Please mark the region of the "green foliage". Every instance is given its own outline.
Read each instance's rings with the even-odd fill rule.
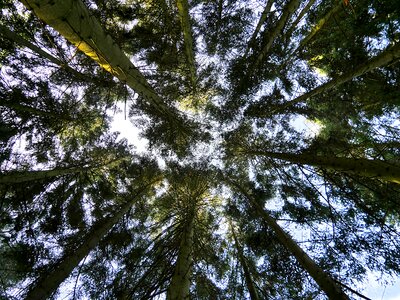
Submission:
[[[275,1],[261,26],[255,31],[266,1],[197,0],[188,2],[194,65],[188,63],[187,45],[176,2],[162,0],[90,1],[82,2],[113,41],[114,46],[122,49],[145,79],[143,85],[152,89],[160,98],[156,100],[128,88],[127,83],[114,78],[117,69],[126,75],[131,71],[120,65],[110,72],[104,70],[18,1],[4,1],[0,14],[0,23],[21,39],[8,37],[0,27],[0,163],[1,179],[24,174],[27,182],[0,184],[0,298],[23,298],[46,276],[56,277],[57,267],[64,262],[75,264],[57,293],[57,287],[49,291],[50,298],[131,299],[154,299],[165,296],[172,280],[188,227],[192,225],[193,237],[190,243],[190,297],[194,299],[252,299],[250,280],[259,299],[326,299],[324,288],[308,272],[291,247],[283,243],[278,230],[267,221],[266,214],[316,263],[327,276],[350,286],[357,286],[372,272],[377,272],[386,280],[400,276],[400,244],[399,225],[400,185],[381,176],[365,176],[362,172],[302,161],[306,157],[344,158],[352,162],[369,160],[391,167],[400,166],[399,100],[400,96],[398,49],[387,62],[361,75],[336,84],[335,80],[359,66],[366,66],[391,45],[398,45],[400,36],[400,8],[397,0],[318,1],[307,10],[302,20],[294,24],[305,2],[288,19],[268,49],[264,51],[289,1]],[[126,114],[150,146],[143,155],[111,129],[114,112],[122,101],[127,109]],[[296,102],[290,101],[318,88],[326,82],[334,82],[331,88]],[[102,51],[102,41],[93,41],[96,55],[107,61],[120,59]],[[304,120],[314,121],[321,127],[311,135]],[[50,170],[52,175],[41,178],[35,176],[39,170]],[[83,247],[84,256],[78,264],[74,255]],[[333,13],[322,26],[316,26],[333,8]],[[355,297],[349,290],[342,288],[351,300]],[[96,241],[86,247],[88,240]]]

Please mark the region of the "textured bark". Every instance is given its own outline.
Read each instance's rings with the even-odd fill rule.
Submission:
[[[330,299],[335,300],[348,300],[349,298],[335,282],[333,278],[317,265],[307,253],[300,247],[297,244],[278,224],[272,217],[254,201],[252,201],[252,204],[257,207],[258,211],[267,224],[275,233],[280,243],[288,249],[296,259],[301,266],[306,270],[319,286],[326,294]]]
[[[292,163],[308,165],[339,171],[352,174],[355,174],[367,177],[375,178],[400,184],[400,166],[387,163],[387,162],[379,160],[371,160],[363,158],[348,158],[307,154],[280,153],[265,151],[250,151],[246,154],[255,155],[259,155],[288,161]]]
[[[190,298],[190,282],[191,270],[193,259],[193,235],[194,217],[194,213],[191,213],[188,217],[189,219],[185,225],[183,229],[179,251],[177,259],[175,266],[174,272],[167,294],[167,300],[186,300]]]
[[[261,110],[252,112],[251,116],[255,117],[264,118],[276,113],[279,113],[287,109],[296,104],[303,102],[312,97],[329,90],[339,86],[342,84],[362,75],[376,68],[382,67],[394,61],[400,57],[400,43],[396,43],[394,46],[390,46],[378,55],[370,59],[366,62],[353,70],[335,78],[298,97],[283,104],[271,110],[267,111]]]
[[[101,157],[96,161],[86,164],[86,166],[78,166],[62,168],[56,168],[51,170],[17,171],[11,171],[1,174],[0,175],[0,184],[13,184],[32,181],[38,180],[70,174],[82,172],[85,172],[91,169],[99,169],[104,167],[108,168],[112,168],[117,166],[123,161],[129,157],[124,157],[105,161],[101,161]]]
[[[330,18],[342,8],[342,1],[340,0],[341,1],[337,1],[336,5],[323,17],[319,20],[317,24],[313,27],[311,31],[300,43],[298,47],[293,53],[295,53],[301,49],[319,32],[330,19]]]
[[[106,34],[99,22],[93,17],[83,3],[79,0],[22,0],[25,6],[33,11],[41,19],[56,30],[70,42],[105,69],[133,89],[145,99],[159,112],[170,117],[171,121],[175,117],[170,108],[164,103],[137,68],[133,64],[110,36]]]
[[[77,71],[69,66],[68,65],[32,43],[26,40],[14,32],[10,30],[6,27],[0,24],[0,35],[24,47],[28,48],[39,55],[39,56],[48,60],[66,70],[71,74],[77,78],[84,81],[92,81],[94,80],[90,77]]]
[[[285,7],[280,18],[277,22],[276,26],[270,31],[266,32],[267,36],[268,36],[267,40],[253,65],[252,65],[251,69],[249,73],[251,74],[264,60],[277,36],[281,33],[284,27],[288,20],[298,7],[301,1],[299,0],[291,0]]]
[[[4,101],[0,100],[0,106],[7,107],[15,111],[20,112],[28,113],[32,115],[43,117],[60,120],[69,121],[69,122],[76,121],[75,119],[66,114],[59,114],[47,111],[42,110],[25,105],[16,102],[8,101]]]
[[[290,28],[289,29],[285,34],[286,38],[290,38],[290,37],[295,29],[296,29],[297,25],[315,2],[317,1],[315,0],[309,0],[309,1],[306,5],[301,11],[293,23],[292,23]]]
[[[26,171],[13,171],[1,174],[0,175],[0,184],[13,184],[32,181],[39,180],[52,177],[60,176],[68,174],[83,172],[89,168],[81,167],[72,167],[70,168],[58,168],[51,170]]]
[[[190,21],[188,1],[186,0],[176,0],[179,16],[180,21],[184,39],[185,50],[185,54],[187,59],[189,70],[191,83],[194,90],[195,90],[197,81],[196,76],[196,67],[193,48],[193,40],[191,26]]]
[[[241,246],[238,241],[235,231],[231,223],[231,221],[229,221],[230,228],[234,239],[235,244],[238,254],[239,260],[244,272],[246,285],[250,295],[251,300],[258,300],[260,299],[257,291],[255,287],[254,283],[252,279],[251,273],[247,264],[246,259],[244,255],[243,250]]]
[[[253,198],[238,184],[230,180],[226,181],[232,185],[247,198],[250,203],[257,211],[269,227],[273,230],[277,237],[279,242],[295,257],[298,262],[310,275],[331,300],[349,300],[349,298],[336,283],[334,279],[314,262],[308,255],[279,225]]]
[[[99,242],[109,231],[129,210],[133,203],[129,202],[124,205],[116,214],[97,223],[89,233],[85,237],[83,243],[74,250],[64,256],[55,266],[50,273],[45,274],[36,281],[27,294],[26,300],[39,300],[46,299],[52,295],[63,281],[68,277],[75,267],[77,267],[80,261],[89,254],[92,249],[94,249]]]
[[[263,12],[262,13],[260,18],[252,35],[248,43],[248,45],[245,54],[244,53],[243,57],[246,57],[253,46],[255,40],[260,31],[261,27],[265,22],[271,9],[273,2],[273,0],[268,0]]]

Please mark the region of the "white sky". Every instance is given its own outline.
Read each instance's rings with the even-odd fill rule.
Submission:
[[[385,287],[378,281],[379,275],[370,274],[363,285],[360,285],[359,288],[354,288],[373,300],[400,300],[400,279],[397,280],[392,284]],[[142,153],[146,152],[148,141],[139,137],[139,130],[133,126],[128,117],[126,120],[123,108],[123,104],[119,104],[119,110],[115,113],[114,118],[111,124],[111,131],[116,131],[120,132],[120,137],[128,140],[129,144],[134,145],[139,153],[142,152]],[[300,118],[294,122],[293,122],[299,130],[303,130],[310,131],[310,136],[314,136],[317,135],[319,130],[318,125],[303,118]],[[362,298],[355,297],[355,299],[360,299]]]
[[[111,132],[120,132],[120,138],[126,138],[129,144],[135,146],[137,152],[142,153],[146,152],[146,149],[148,145],[148,141],[145,139],[139,137],[139,129],[134,126],[127,115],[125,120],[124,103],[118,103],[116,113],[112,112],[108,112],[110,116],[113,116],[113,120],[111,124]],[[128,115],[128,110],[125,114]]]

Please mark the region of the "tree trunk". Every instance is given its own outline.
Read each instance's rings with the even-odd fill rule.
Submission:
[[[191,270],[193,258],[192,249],[193,251],[193,238],[194,216],[194,212],[188,215],[188,219],[183,229],[180,245],[178,256],[175,264],[175,268],[170,285],[168,289],[167,296],[167,300],[185,300],[189,299],[190,295],[190,282]]]
[[[267,40],[253,65],[251,66],[251,70],[249,71],[249,75],[253,73],[256,68],[264,61],[265,57],[269,51],[275,39],[282,31],[284,27],[288,20],[298,7],[301,1],[299,0],[291,0],[285,7],[280,18],[277,22],[276,26],[270,31],[266,32],[267,36],[268,36]]]
[[[315,2],[317,1],[315,0],[309,0],[309,1],[306,5],[301,11],[294,22],[291,25],[291,26],[285,35],[286,39],[289,39],[295,29],[296,29],[297,25]]]
[[[37,16],[57,31],[80,50],[92,59],[96,61],[100,66],[115,76],[139,94],[145,99],[160,113],[167,116],[172,120],[177,119],[172,111],[157,94],[137,68],[132,63],[115,42],[103,29],[101,25],[90,13],[81,0],[21,0],[27,8],[33,10]]]
[[[254,284],[250,271],[243,253],[243,250],[237,239],[234,229],[230,220],[229,219],[229,223],[231,231],[233,236],[239,259],[241,266],[242,266],[245,277],[246,285],[250,295],[251,300],[258,300],[260,299],[257,291]]]
[[[75,70],[62,61],[43,50],[39,47],[26,40],[6,27],[0,24],[0,34],[6,38],[24,47],[28,48],[39,55],[41,57],[47,59],[51,62],[65,69],[74,76],[79,79],[88,82],[93,82],[92,78]]]
[[[279,242],[295,257],[298,262],[310,275],[331,300],[349,300],[349,298],[336,283],[334,279],[314,262],[302,248],[298,246],[296,242],[291,238],[265,210],[238,184],[229,179],[226,181],[235,187],[238,191],[244,195],[264,220],[269,227],[273,230],[277,237]]]
[[[104,167],[111,168],[118,166],[121,162],[127,159],[127,157],[118,158],[106,161],[102,161],[101,157],[96,161],[86,164],[86,166],[75,166],[63,168],[57,168],[50,170],[16,171],[11,171],[1,174],[0,175],[0,184],[13,184],[32,181],[38,180],[70,174],[82,172],[85,172],[91,169],[99,169]]]
[[[52,295],[63,281],[68,277],[75,267],[77,267],[80,261],[89,254],[91,250],[95,248],[99,242],[109,231],[128,211],[134,202],[128,202],[114,215],[101,221],[94,225],[91,231],[86,235],[82,244],[72,251],[64,255],[64,256],[48,274],[45,274],[38,279],[30,289],[25,300],[39,300],[46,299]]]
[[[197,81],[196,76],[196,67],[193,48],[193,40],[191,27],[190,22],[189,9],[188,0],[176,0],[176,4],[178,9],[179,17],[184,38],[185,52],[188,64],[189,72],[193,90],[195,90]]]
[[[373,58],[372,58],[365,63],[359,66],[355,69],[336,78],[331,80],[304,94],[279,106],[274,109],[267,112],[265,111],[252,112],[252,116],[260,118],[265,118],[273,114],[279,113],[289,108],[294,105],[305,101],[310,98],[319,94],[327,91],[353,79],[366,73],[376,68],[382,67],[386,65],[399,58],[400,58],[400,43],[397,43],[392,46],[390,46],[380,54]]]
[[[308,165],[329,169],[362,176],[375,178],[400,184],[400,166],[392,164],[379,160],[373,160],[362,158],[347,158],[331,156],[324,156],[309,154],[278,153],[277,152],[261,151],[253,151],[244,152],[251,155],[257,155],[284,160],[292,163]]]
[[[65,113],[66,114],[59,114],[48,111],[46,111],[39,109],[26,105],[21,104],[11,100],[16,100],[18,99],[14,99],[7,101],[2,101],[2,99],[0,99],[0,106],[7,107],[15,111],[19,112],[28,113],[32,115],[47,118],[66,121],[71,122],[76,120]]]
[[[330,299],[335,300],[348,300],[348,297],[335,282],[334,279],[316,264],[301,247],[299,247],[295,241],[284,231],[272,217],[254,201],[251,201],[267,224],[271,228],[272,228],[281,244],[285,246],[292,254],[296,259],[301,266],[305,269],[316,282],[319,286],[326,294]]]
[[[264,9],[253,33],[248,43],[248,45],[245,53],[243,56],[244,58],[247,57],[247,56],[249,52],[253,47],[254,42],[260,30],[262,25],[264,24],[271,9],[273,2],[273,0],[267,0],[267,3]]]
[[[318,22],[312,29],[310,33],[301,41],[299,45],[296,49],[292,54],[292,55],[297,52],[301,49],[317,34],[330,19],[330,18],[342,8],[342,2],[343,1],[339,0],[336,4],[325,16],[321,18]]]
[[[89,169],[86,167],[72,167],[68,168],[58,168],[50,170],[25,171],[13,171],[1,174],[0,175],[0,184],[14,184],[19,183],[39,180],[47,178],[53,177],[82,172],[83,172]]]

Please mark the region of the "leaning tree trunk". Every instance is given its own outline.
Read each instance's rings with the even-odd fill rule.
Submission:
[[[176,4],[178,9],[179,17],[184,39],[185,50],[189,71],[190,80],[192,85],[193,90],[195,90],[197,81],[196,76],[196,67],[194,54],[193,47],[193,40],[191,27],[190,22],[189,9],[189,5],[187,0],[176,0]]]
[[[253,111],[248,115],[252,117],[262,118],[266,118],[270,116],[284,111],[299,103],[303,102],[310,98],[319,94],[327,91],[340,85],[364,74],[376,68],[382,67],[394,61],[400,57],[400,43],[397,43],[392,46],[390,46],[381,53],[353,70],[329,81],[302,95],[292,100],[285,102],[284,104],[275,106],[274,108],[268,111],[265,110]]]
[[[384,161],[378,160],[373,160],[362,158],[347,158],[331,156],[325,156],[309,154],[305,154],[281,153],[265,151],[254,151],[250,150],[243,152],[247,154],[265,156],[288,161],[292,163],[308,165],[329,169],[362,176],[375,178],[400,184],[400,166],[398,165],[390,164]]]
[[[175,265],[174,273],[169,287],[167,293],[167,300],[185,300],[189,299],[190,295],[190,281],[191,271],[193,259],[193,243],[194,211],[188,215],[188,219],[183,229],[178,256]]]
[[[94,225],[91,231],[86,235],[82,244],[72,251],[66,253],[62,259],[57,263],[50,273],[45,274],[38,279],[30,289],[25,300],[39,300],[46,299],[52,295],[63,281],[68,277],[75,267],[77,267],[80,261],[89,254],[91,250],[95,248],[99,242],[110,230],[129,210],[133,204],[133,200],[122,206],[114,215],[101,221]],[[142,189],[143,192],[146,189]]]
[[[60,176],[87,171],[89,169],[86,167],[71,167],[69,168],[58,168],[50,170],[25,171],[13,171],[1,174],[0,177],[0,184],[13,184],[32,181],[41,180],[47,178],[55,177]]]
[[[296,259],[299,263],[310,275],[314,279],[321,289],[325,292],[329,299],[336,300],[348,300],[348,297],[335,282],[334,279],[315,263],[308,255],[278,224],[273,218],[254,201],[251,202],[257,209],[260,214],[267,224],[275,233],[280,243],[288,249]]]
[[[96,61],[102,67],[126,84],[150,103],[157,111],[171,120],[175,120],[176,116],[157,94],[137,68],[133,64],[116,43],[103,29],[100,23],[90,13],[81,0],[21,0],[27,8],[33,10],[37,16],[57,31],[80,50],[92,59]]]
[[[296,50],[293,51],[292,55],[300,50],[318,33],[331,18],[331,17],[341,9],[343,4],[341,0],[338,0],[331,10],[328,11],[326,15],[324,15],[312,29],[310,33],[302,40]]]
[[[311,7],[316,1],[317,0],[309,0],[309,1],[306,5],[301,11],[293,23],[292,23],[290,28],[289,29],[285,34],[285,38],[288,39],[289,39],[296,28],[298,24]]]
[[[35,116],[52,119],[61,120],[71,122],[76,120],[66,113],[64,114],[60,114],[35,108],[30,106],[21,104],[15,101],[10,100],[6,101],[2,101],[2,99],[0,99],[0,106],[5,107],[6,107],[17,112],[23,113],[27,113]]]
[[[27,40],[26,40],[14,32],[8,29],[6,26],[0,25],[0,35],[21,46],[28,48],[43,58],[44,58],[64,69],[77,78],[84,81],[88,82],[92,82],[94,80],[90,76],[83,74],[72,68],[65,63],[50,54]]]
[[[267,0],[267,3],[262,13],[254,31],[250,39],[249,40],[248,45],[246,49],[245,53],[242,58],[246,58],[249,52],[253,47],[254,42],[256,39],[260,31],[262,26],[265,22],[271,9],[272,5],[274,1],[272,0]]]
[[[310,275],[331,300],[349,300],[349,297],[345,294],[332,277],[316,264],[300,246],[293,240],[289,234],[285,232],[271,216],[259,205],[255,199],[244,190],[239,184],[228,179],[227,182],[232,185],[247,198],[250,203],[256,210],[266,223],[275,233],[279,242],[295,257],[298,262]]]
[[[246,285],[250,295],[251,300],[258,300],[260,299],[257,291],[255,287],[254,283],[252,279],[251,273],[247,264],[246,259],[244,256],[243,250],[240,244],[239,243],[233,227],[231,222],[229,219],[229,223],[231,231],[233,236],[239,259],[241,265],[244,273]]]
[[[340,85],[364,74],[376,68],[382,67],[386,65],[399,58],[400,58],[400,43],[396,43],[395,45],[389,47],[380,54],[364,63],[353,70],[329,81],[306,93],[302,95],[279,106],[279,108],[273,110],[272,113],[277,113],[282,111],[298,103],[300,103],[312,97],[336,87]],[[256,116],[260,117],[264,117],[271,114],[271,112],[262,112]]]
[[[91,169],[99,169],[104,167],[111,168],[118,166],[121,162],[127,159],[127,157],[124,157],[106,161],[101,161],[101,157],[96,161],[86,164],[88,166],[75,166],[63,168],[57,168],[50,170],[16,171],[11,171],[1,174],[0,175],[0,184],[13,184],[32,181],[40,180],[48,178],[83,172],[85,172]]]
[[[282,31],[285,25],[291,16],[297,9],[301,1],[299,0],[291,0],[284,8],[280,18],[277,22],[276,26],[270,31],[266,31],[267,40],[252,66],[247,75],[251,75],[256,69],[265,59],[266,56],[270,50],[272,45],[276,38]]]

